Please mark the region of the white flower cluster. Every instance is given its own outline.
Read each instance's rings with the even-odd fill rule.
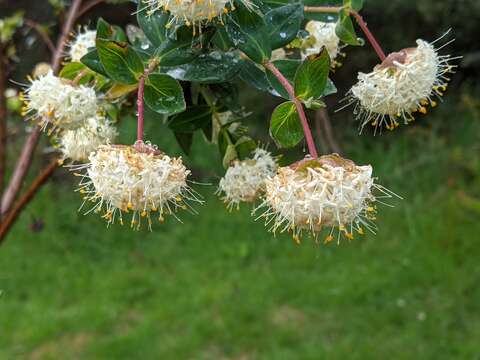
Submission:
[[[68,54],[72,62],[79,62],[82,57],[87,54],[89,48],[95,47],[96,31],[94,30],[86,30],[83,32],[79,32],[72,41],[69,45],[69,49]]]
[[[453,66],[448,63],[452,60],[449,55],[443,56],[439,55],[433,44],[419,39],[415,48],[409,48],[391,54],[370,73],[358,73],[358,83],[353,86],[348,94],[349,104],[356,103],[354,112],[361,121],[362,128],[369,123],[377,128],[384,126],[391,131],[398,126],[401,119],[405,124],[415,119],[411,113],[418,112],[426,114],[428,105],[435,107],[437,103],[434,98],[442,96],[447,86],[449,79],[445,74],[452,72]]]
[[[147,9],[148,7],[147,14],[151,14],[161,9],[164,11],[169,11],[172,16],[172,19],[169,26],[174,23],[185,22],[186,25],[194,25],[207,21],[208,22],[225,14],[230,10],[234,10],[233,1],[231,0],[150,0],[144,0]],[[241,0],[242,3],[249,8],[252,6],[250,0]],[[231,5],[228,9],[227,5]],[[193,29],[195,32],[195,25]]]
[[[77,129],[64,131],[60,136],[60,148],[64,159],[69,159],[74,161],[83,162],[87,161],[90,153],[96,151],[99,146],[108,144],[113,141],[117,134],[117,132],[115,128],[105,117],[97,115],[86,120],[85,125]]]
[[[83,125],[86,119],[95,116],[97,109],[97,99],[94,89],[86,86],[73,86],[66,81],[53,75],[53,71],[49,71],[46,75],[32,80],[30,86],[26,91],[24,95],[25,105],[23,115],[34,113],[34,117],[44,129],[50,124],[61,129],[72,129],[77,128]]]
[[[336,23],[316,21],[312,20],[307,23],[305,28],[310,34],[310,38],[308,38],[302,50],[302,54],[305,58],[310,55],[317,54],[324,48],[327,50],[332,62],[332,66],[339,65],[341,64],[335,60],[340,53],[340,41],[335,31]]]
[[[268,208],[261,216],[266,218],[266,224],[271,225],[270,231],[277,232],[292,231],[294,239],[299,242],[303,230],[309,231],[316,237],[323,228],[331,228],[325,242],[334,240],[334,230],[338,231],[337,242],[342,234],[352,240],[354,231],[364,234],[364,227],[372,231],[376,228],[374,223],[376,210],[374,204],[378,198],[371,192],[375,189],[380,190],[385,197],[391,197],[393,193],[374,183],[371,166],[357,166],[350,160],[346,160],[335,154],[322,156],[317,160],[306,159],[292,166],[279,168],[276,176],[266,180],[265,200],[259,208]]]
[[[84,166],[87,170],[80,184],[80,192],[85,195],[84,200],[96,203],[90,211],[100,212],[105,209],[103,216],[109,223],[114,223],[116,218],[123,224],[122,213],[132,212],[131,228],[139,229],[144,218],[150,228],[152,223],[151,214],[158,211],[158,220],[163,222],[165,214],[174,214],[178,208],[186,209],[188,205],[184,200],[194,200],[199,201],[187,184],[187,178],[190,173],[183,164],[181,158],[172,158],[162,153],[154,146],[138,141],[134,146],[118,145],[104,145],[99,147],[97,151],[89,156],[89,163]]]
[[[274,176],[277,168],[277,164],[275,160],[268,151],[260,148],[255,149],[253,158],[240,161],[235,161],[233,165],[228,168],[225,175],[220,181],[217,192],[225,194],[222,198],[226,203],[228,208],[232,209],[235,205],[238,209],[240,202],[253,202],[264,189],[264,183],[267,178]]]

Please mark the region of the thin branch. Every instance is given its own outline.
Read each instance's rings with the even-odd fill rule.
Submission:
[[[69,34],[72,29],[82,2],[82,0],[73,0],[60,36],[57,42],[56,50],[55,51],[52,62],[52,68],[55,74],[57,73],[60,67],[62,58]]]
[[[40,37],[47,46],[52,54],[55,52],[55,47],[52,40],[51,39],[45,30],[46,29],[43,29],[41,25],[29,19],[24,19],[24,23],[29,27],[37,32],[40,36]]]
[[[23,209],[29,202],[40,188],[48,179],[57,167],[58,165],[58,159],[52,159],[48,166],[44,168],[36,178],[35,178],[30,187],[26,192],[19,200],[15,205],[11,212],[9,212],[5,219],[0,225],[0,245],[4,242],[5,236],[8,232],[20,214]]]
[[[274,75],[279,81],[288,93],[292,102],[295,104],[302,126],[309,152],[312,158],[318,158],[318,154],[316,149],[315,144],[308,122],[302,103],[298,99],[295,94],[294,89],[287,79],[281,73],[275,66],[273,63],[268,61],[263,64],[265,68],[271,71]]]
[[[2,197],[1,208],[1,214],[7,214],[11,208],[16,197],[22,185],[31,163],[34,151],[38,142],[39,137],[41,130],[37,125],[32,132],[27,138],[23,148],[15,169],[11,178],[7,189]],[[52,60],[52,68],[55,74],[59,70],[62,57],[66,44],[68,36],[73,26],[79,10],[82,0],[73,0],[71,6],[68,11],[67,18],[63,26]],[[24,205],[19,207],[15,205],[15,210],[8,214],[8,218],[12,217],[14,221],[18,215],[14,211],[21,211]],[[28,197],[27,202],[31,199]],[[3,236],[7,233],[4,231]]]
[[[329,6],[318,6],[320,7],[312,6],[305,6],[304,9],[305,12],[314,13],[339,13],[343,9],[353,16],[365,35],[379,57],[383,61],[386,57],[385,53],[371,31],[369,29],[366,22],[363,19],[359,13],[351,9],[341,7]]]
[[[7,123],[7,106],[5,92],[7,84],[8,70],[8,61],[6,56],[4,53],[2,45],[0,43],[0,194],[2,194],[4,187],[5,174],[6,166],[6,157]],[[2,216],[0,211],[0,221]]]

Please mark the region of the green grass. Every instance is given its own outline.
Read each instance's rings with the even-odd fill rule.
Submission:
[[[479,213],[480,165],[478,150],[479,119],[463,111],[461,120],[455,107],[444,119],[456,114],[457,125],[445,129],[437,115],[429,131],[422,127],[402,128],[381,138],[363,137],[349,145],[351,156],[360,163],[371,162],[382,183],[406,199],[394,202],[396,208],[381,208],[378,236],[370,235],[337,245],[318,245],[308,240],[297,246],[288,236],[271,237],[260,222],[254,222],[246,205],[238,212],[228,213],[209,187],[200,187],[207,201],[196,216],[182,214],[183,225],[172,219],[148,232],[134,232],[119,226],[109,228],[95,215],[83,216],[75,211],[80,199],[70,191],[74,184],[60,179],[46,186],[30,205],[0,250],[0,359],[276,359],[473,359],[479,357],[480,321]],[[46,223],[44,231],[33,233],[28,229],[32,216],[42,217]]]

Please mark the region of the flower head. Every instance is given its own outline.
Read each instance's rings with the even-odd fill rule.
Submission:
[[[354,114],[360,119],[362,128],[369,123],[376,128],[384,126],[390,130],[396,129],[402,120],[405,124],[414,120],[413,113],[418,112],[425,114],[429,105],[433,107],[437,106],[437,99],[441,97],[446,89],[449,79],[446,74],[453,71],[454,66],[449,63],[453,59],[448,55],[439,55],[433,44],[419,39],[417,43],[417,47],[404,49],[389,55],[381,64],[376,66],[371,73],[358,73],[358,83],[354,85],[347,95],[350,104],[354,102],[355,106]]]
[[[227,170],[225,175],[220,181],[217,193],[224,194],[222,198],[230,209],[235,206],[238,208],[240,202],[253,202],[264,189],[264,183],[267,178],[274,176],[277,168],[277,164],[275,160],[268,151],[260,148],[255,149],[253,158],[240,161],[235,161]]]
[[[151,14],[161,9],[165,11],[169,11],[173,18],[170,24],[175,23],[183,22],[187,25],[194,25],[194,32],[195,30],[195,25],[204,22],[209,22],[220,17],[229,11],[228,4],[233,11],[233,0],[145,0],[144,2],[148,9],[146,14]],[[242,0],[241,2],[248,7],[252,6],[249,0]]]
[[[95,116],[97,109],[97,99],[94,89],[86,86],[73,86],[66,81],[53,75],[50,70],[46,75],[32,80],[30,87],[26,89],[24,97],[25,102],[24,115],[34,113],[34,118],[39,121],[39,125],[45,128],[50,124],[62,129],[72,129],[77,128],[83,125],[86,119]]]
[[[150,229],[152,222],[151,217],[153,213],[157,213],[159,221],[163,221],[166,214],[173,214],[180,208],[185,209],[189,206],[184,200],[198,200],[187,184],[187,178],[190,173],[183,164],[181,158],[173,158],[162,153],[154,146],[138,141],[134,146],[118,145],[101,145],[96,152],[90,154],[89,163],[85,165],[86,171],[80,184],[80,191],[84,196],[85,201],[96,203],[90,211],[100,212],[104,210],[103,216],[109,223],[114,223],[116,218],[123,224],[122,214],[132,212],[131,228],[139,229],[144,218]]]
[[[324,48],[327,50],[332,62],[332,66],[338,66],[342,64],[334,60],[341,54],[340,49],[340,41],[335,31],[336,23],[328,22],[324,22],[311,20],[306,25],[306,30],[310,33],[310,37],[306,40],[302,50],[302,54],[305,58],[310,55],[317,54]]]
[[[96,151],[99,146],[109,144],[117,135],[117,131],[105,117],[97,116],[89,118],[85,123],[85,125],[77,129],[64,131],[60,135],[60,148],[64,159],[69,159],[73,161],[82,162],[87,161],[90,153]]]
[[[342,158],[336,154],[322,156],[317,159],[307,159],[288,167],[279,168],[276,176],[266,180],[265,200],[260,207],[268,209],[261,215],[266,218],[266,224],[271,225],[270,230],[274,232],[291,231],[295,240],[299,242],[303,230],[310,231],[316,238],[321,230],[325,228],[330,229],[325,241],[333,241],[335,230],[338,242],[342,233],[346,238],[352,239],[355,231],[362,235],[365,227],[373,232],[376,228],[374,223],[376,210],[375,204],[381,196],[377,197],[372,193],[374,189],[380,190],[384,197],[391,197],[393,193],[374,183],[371,166],[356,166],[353,161]]]
[[[89,48],[95,47],[96,31],[94,30],[86,30],[83,32],[79,32],[72,41],[69,45],[69,49],[68,54],[72,62],[79,62],[82,57],[87,54]]]

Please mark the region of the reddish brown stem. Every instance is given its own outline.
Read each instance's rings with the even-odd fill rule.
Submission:
[[[344,9],[347,11],[353,16],[365,35],[379,57],[383,61],[386,57],[384,52],[376,39],[359,13],[351,9]],[[304,9],[305,12],[316,13],[338,13],[345,8],[339,7],[321,6],[315,7],[317,6],[305,6]]]
[[[264,63],[264,67],[272,72],[282,85],[289,95],[291,100],[295,105],[300,119],[307,144],[310,156],[317,159],[318,155],[314,141],[308,122],[302,103],[298,99],[295,94],[294,88],[290,83],[276,67],[273,63],[268,61]]]
[[[145,76],[147,75],[143,75],[139,80],[139,83],[137,97],[137,107],[138,111],[137,120],[137,141],[143,141],[144,129],[144,96]]]
[[[37,191],[48,179],[57,167],[58,165],[58,160],[56,159],[52,159],[48,166],[44,168],[36,178],[35,178],[27,192],[23,195],[15,205],[13,209],[8,214],[5,219],[1,222],[0,227],[0,245],[1,245],[6,235],[20,214],[23,209],[33,197]]]

